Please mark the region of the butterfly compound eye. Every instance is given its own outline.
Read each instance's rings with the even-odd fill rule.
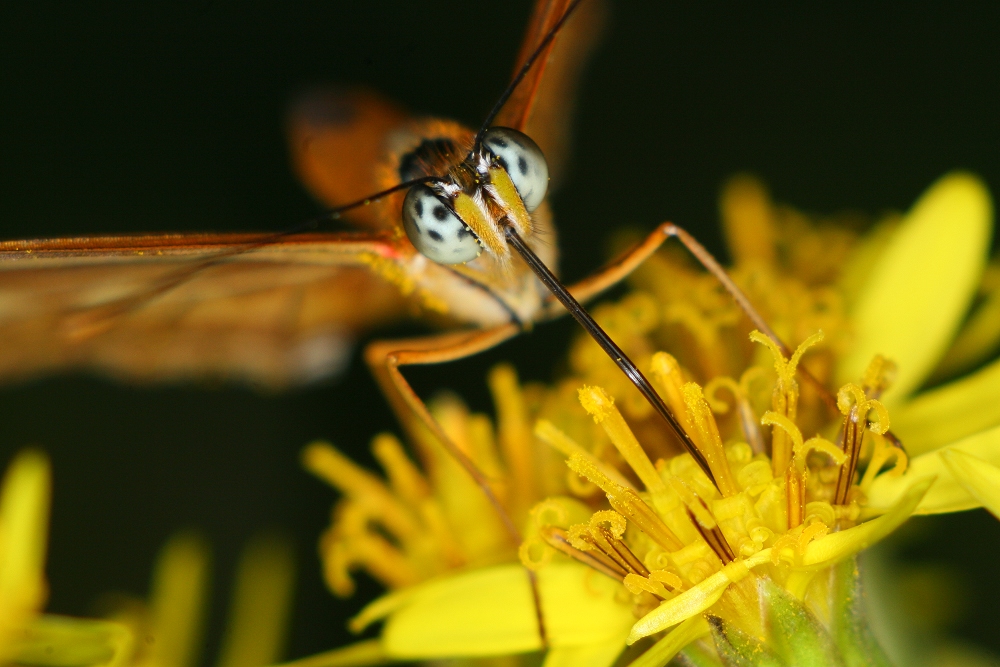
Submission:
[[[426,185],[418,185],[411,188],[404,199],[403,208],[404,227],[408,237],[419,252],[433,261],[444,264],[461,264],[476,258],[481,253],[481,247],[477,238],[455,213],[450,210]]]
[[[521,132],[509,128],[493,127],[487,130],[483,138],[483,144],[508,173],[526,208],[530,212],[536,209],[542,202],[546,193],[549,178],[546,160],[541,150],[533,140]]]

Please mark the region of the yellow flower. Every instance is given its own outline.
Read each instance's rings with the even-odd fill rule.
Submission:
[[[1000,361],[952,384],[918,394],[924,382],[985,358],[998,343],[982,322],[996,316],[988,297],[962,329],[962,321],[981,284],[992,221],[990,198],[978,179],[953,173],[932,186],[903,219],[887,219],[860,241],[839,225],[811,222],[793,210],[773,205],[757,182],[738,178],[722,195],[723,217],[736,261],[731,274],[782,340],[802,341],[792,355],[756,330],[711,279],[671,252],[654,257],[633,281],[639,291],[597,310],[598,320],[641,367],[649,368],[659,391],[697,446],[700,462],[680,449],[635,391],[589,340],[579,339],[570,352],[571,375],[555,387],[519,386],[510,368],[502,367],[491,376],[498,427],[451,396],[432,403],[432,411],[456,444],[483,470],[497,496],[524,532],[523,544],[512,544],[485,498],[430,436],[414,444],[423,466],[413,464],[393,436],[379,435],[373,447],[389,482],[358,468],[329,445],[317,443],[306,450],[306,466],[345,493],[321,545],[329,586],[340,595],[351,593],[350,570],[364,568],[394,590],[370,605],[351,623],[355,630],[384,619],[381,638],[291,664],[307,666],[370,664],[376,660],[500,656],[547,649],[545,665],[611,665],[630,643],[635,667],[662,665],[697,638],[711,634],[717,651],[733,659],[776,651],[785,662],[877,650],[859,622],[852,555],[886,536],[913,514],[985,507],[1000,513]],[[841,386],[832,406],[806,377]],[[964,345],[959,353],[947,353],[952,338]]]
[[[0,662],[6,662],[12,655],[24,628],[39,614],[47,596],[47,587],[44,576],[44,565],[46,549],[50,478],[47,458],[37,452],[29,450],[19,454],[9,466],[0,489]]]
[[[200,657],[208,599],[209,551],[203,539],[192,533],[178,533],[162,549],[155,567],[148,601],[120,597],[110,618],[127,629],[136,639],[134,649],[120,663],[134,667],[193,667],[203,662]],[[257,538],[244,549],[237,567],[228,621],[216,665],[220,667],[259,667],[269,664],[279,657],[283,645],[291,594],[293,567],[290,550],[286,544],[273,538]]]
[[[49,459],[35,450],[21,452],[11,463],[0,488],[0,662],[55,667],[192,667],[197,664],[208,574],[208,552],[202,541],[192,535],[180,534],[166,545],[157,566],[149,605],[133,599],[121,604],[111,620],[76,618],[41,613],[47,594],[44,570],[50,490]],[[292,572],[291,554],[286,544],[266,538],[253,543],[245,550],[239,566],[230,620],[218,664],[222,667],[259,667],[275,661],[281,649],[290,599]]]
[[[25,450],[16,456],[9,466],[0,489],[0,662],[39,665],[97,665],[118,666],[131,649],[131,634],[117,623],[41,614],[48,592],[44,574],[51,484],[49,462],[46,456],[36,450]]]

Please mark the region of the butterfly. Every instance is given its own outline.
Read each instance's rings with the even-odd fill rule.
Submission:
[[[285,235],[270,242],[266,234],[166,234],[15,241],[5,242],[0,250],[0,297],[6,305],[0,321],[0,378],[17,378],[81,367],[131,379],[166,380],[206,376],[247,380],[263,386],[284,386],[319,378],[339,370],[356,335],[413,310],[433,314],[453,325],[492,326],[514,317],[528,322],[539,306],[537,295],[513,283],[524,278],[477,279],[490,272],[485,267],[448,267],[425,261],[399,229],[399,196],[353,212],[357,231]],[[303,100],[290,114],[288,134],[295,164],[307,187],[326,205],[335,206],[378,190],[388,160],[414,159],[413,145],[388,146],[389,141],[417,143],[438,124],[455,136],[459,126],[410,119],[390,103],[365,91]],[[536,135],[549,156],[558,156],[566,142],[565,107],[592,28],[585,15],[552,45],[564,51],[550,54],[557,67],[537,67],[497,119]],[[523,60],[568,3],[539,4],[519,59]],[[547,209],[536,214],[549,263],[554,262],[555,242]],[[555,173],[560,160],[549,157]],[[504,293],[496,299],[489,290]]]
[[[8,241],[0,243],[0,295],[8,306],[0,313],[0,378],[83,366],[129,377],[163,379],[191,376],[243,377],[268,385],[282,385],[328,375],[343,362],[347,337],[387,319],[407,306],[463,327],[419,339],[374,342],[366,347],[365,358],[404,425],[419,421],[432,430],[496,503],[486,479],[444,433],[399,369],[404,366],[447,362],[490,349],[535,324],[569,312],[623,370],[711,478],[711,471],[686,431],[642,373],[579,304],[618,283],[669,238],[677,238],[721,283],[761,330],[778,339],[714,258],[685,230],[666,222],[614,263],[575,285],[563,286],[552,269],[557,262],[551,213],[546,201],[550,169],[557,174],[567,138],[567,116],[572,86],[596,29],[593,13],[568,21],[579,6],[598,8],[596,1],[537,2],[509,85],[477,131],[440,119],[410,119],[384,99],[364,91],[342,91],[304,100],[291,114],[288,132],[294,163],[302,180],[318,199],[334,208],[330,219],[350,215],[363,231],[304,233],[301,228],[275,234],[164,234]]]

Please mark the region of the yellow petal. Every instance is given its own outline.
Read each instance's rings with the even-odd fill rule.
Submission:
[[[838,384],[858,380],[874,355],[882,354],[896,362],[899,369],[895,384],[885,395],[889,401],[904,397],[917,388],[930,373],[954,336],[976,291],[986,259],[992,227],[992,204],[988,191],[979,178],[967,173],[951,173],[933,184],[915,204],[878,260],[850,313],[857,335],[849,354],[842,358],[838,368]]]
[[[717,602],[730,584],[740,580],[748,574],[751,568],[766,562],[770,557],[771,549],[766,549],[744,560],[738,560],[731,563],[693,587],[673,598],[664,602],[634,624],[627,640],[629,645],[642,638],[659,632],[703,612]]]
[[[938,479],[923,499],[915,512],[917,514],[933,514],[960,511],[978,507],[982,504],[966,490],[940,456],[943,451],[959,450],[995,465],[1000,465],[1000,426],[989,430],[967,437],[947,447],[912,458],[907,471],[902,477],[893,477],[883,474],[876,478],[869,490],[867,512],[882,512],[896,503],[905,490],[911,479],[934,476]]]
[[[830,566],[874,544],[892,532],[909,518],[934,482],[933,476],[914,480],[910,478],[910,483],[894,506],[882,516],[852,528],[832,533],[809,543],[802,554],[802,568],[817,569]]]
[[[972,311],[931,377],[929,382],[955,377],[960,374],[976,368],[985,360],[989,360],[1000,346],[1000,262],[994,261],[985,270],[979,292],[981,299]]]
[[[980,458],[956,449],[950,448],[940,453],[941,458],[957,480],[978,502],[995,516],[1000,516],[1000,468]]]
[[[187,667],[198,664],[204,615],[206,611],[209,556],[207,545],[199,536],[189,533],[181,533],[172,537],[160,553],[154,574],[151,599],[152,631],[153,641],[150,649],[153,663],[167,667]]]
[[[379,640],[375,639],[360,642],[344,647],[281,664],[274,667],[364,667],[372,665],[384,665],[389,661]]]
[[[701,615],[691,617],[679,625],[630,664],[627,667],[659,667],[666,664],[687,645],[696,639],[709,633],[710,629],[708,623]]]
[[[294,575],[294,560],[290,545],[278,538],[257,538],[248,546],[241,556],[237,572],[235,590],[220,658],[217,664],[221,667],[257,667],[269,664],[279,658],[283,647]]]
[[[423,585],[415,589],[389,617],[382,635],[386,654],[397,659],[413,659],[501,655],[541,649],[537,617],[527,573],[520,565],[504,565],[476,570]],[[620,600],[622,589],[621,585],[587,567],[574,563],[554,563],[537,571],[541,604],[549,645],[554,648],[599,643],[622,637],[633,620],[629,603]]]
[[[624,631],[619,637],[602,642],[575,646],[567,646],[550,649],[547,653],[542,667],[610,667],[625,648]]]
[[[17,647],[15,662],[39,666],[66,667],[72,665],[91,665],[103,667],[118,667],[127,664],[132,654],[133,636],[125,626],[109,621],[73,618],[46,614],[34,620],[26,630]]]
[[[951,442],[994,426],[1000,423],[1000,361],[996,361],[968,376],[938,388],[920,394],[910,401],[896,409],[891,414],[893,431],[902,441],[908,453],[914,457]]]
[[[44,568],[50,496],[50,476],[48,458],[39,452],[29,450],[19,453],[7,470],[0,493],[0,661],[4,661],[8,653],[7,640],[20,632],[22,626],[41,608],[46,596],[46,584],[44,578]]]

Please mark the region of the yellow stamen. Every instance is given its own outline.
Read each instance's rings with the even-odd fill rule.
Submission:
[[[878,398],[892,383],[895,378],[897,370],[896,364],[892,361],[887,359],[881,355],[876,355],[869,364],[863,376],[861,385],[866,395],[870,398]]]
[[[774,359],[774,366],[778,377],[772,397],[772,407],[774,412],[784,415],[793,422],[796,418],[799,393],[795,375],[800,360],[808,348],[822,341],[824,336],[822,330],[810,336],[798,346],[790,358],[786,360],[780,348],[771,338],[756,330],[750,333],[750,340],[763,345],[770,350]],[[784,430],[772,430],[772,465],[775,476],[782,475],[790,462],[792,453],[787,434]]]
[[[835,504],[843,505],[848,502],[850,489],[853,484],[865,430],[869,430],[880,435],[885,433],[889,426],[888,412],[879,400],[868,399],[862,387],[849,382],[838,391],[837,401],[838,407],[844,416],[843,429],[843,450],[847,457],[841,467],[834,496]]]
[[[0,661],[6,664],[10,657],[11,646],[24,632],[24,627],[41,609],[48,594],[44,574],[51,490],[51,475],[48,457],[38,451],[29,449],[18,454],[8,467],[0,487]]]
[[[151,598],[153,635],[151,664],[184,666],[197,664],[203,626],[202,620],[206,611],[206,595],[208,571],[208,548],[201,539],[191,534],[178,534],[169,541],[160,554],[154,574]]]
[[[663,584],[633,573],[629,573],[624,578],[623,582],[627,590],[634,595],[638,595],[644,592],[649,593],[663,600],[670,596]]]
[[[535,477],[534,442],[523,397],[516,373],[510,364],[500,364],[492,369],[488,376],[488,381],[497,413],[497,429],[500,448],[509,471],[509,477],[514,485],[510,499],[516,517],[524,516],[535,498],[539,496]]]
[[[302,455],[304,465],[309,471],[325,480],[346,495],[360,502],[371,512],[371,516],[382,522],[389,531],[402,539],[416,537],[421,530],[410,511],[394,497],[379,479],[358,466],[328,443],[322,442],[315,442],[305,448]]]
[[[902,449],[894,445],[890,445],[882,435],[877,434],[873,436],[874,449],[863,478],[859,485],[862,491],[866,493],[887,461],[894,458],[896,464],[886,474],[895,477],[901,476],[908,464],[908,457]]]
[[[670,409],[687,432],[691,435],[691,426],[683,393],[683,388],[685,381],[683,374],[676,359],[666,352],[656,352],[651,359],[651,371],[663,391],[665,401]]]
[[[602,551],[623,564],[627,570],[644,576],[648,575],[648,570],[623,541],[626,524],[625,517],[612,510],[605,510],[594,513],[589,523],[589,532],[593,540]]]
[[[623,457],[642,482],[652,496],[654,504],[658,509],[665,504],[666,486],[619,411],[614,405],[613,400],[601,387],[584,387],[579,390],[580,401],[586,411],[593,417],[595,422],[600,424]]]
[[[400,441],[393,435],[389,433],[382,433],[374,437],[371,448],[373,454],[385,471],[391,487],[395,494],[405,501],[414,504],[422,502],[431,495],[430,486],[420,471],[407,456]]]
[[[684,384],[683,393],[693,431],[693,437],[702,455],[706,460],[718,487],[723,496],[728,497],[738,493],[739,489],[734,479],[724,450],[716,422],[702,393],[701,387],[694,382]]]
[[[626,487],[632,486],[625,477],[614,468],[605,464],[578,444],[548,420],[541,419],[536,422],[534,433],[539,439],[548,444],[568,458],[577,455],[588,460],[606,476],[619,485]]]
[[[605,493],[612,507],[635,524],[640,530],[667,551],[674,551],[683,547],[683,542],[672,532],[658,515],[630,488],[620,485],[605,475],[592,461],[575,453],[567,463],[570,469],[586,478],[601,488]]]
[[[572,545],[572,539],[568,532],[559,528],[550,526],[540,531],[540,536],[549,546],[582,563],[616,580],[621,580],[629,573],[616,562],[603,553],[593,548],[589,543],[585,543],[585,549],[579,549]],[[534,561],[522,556],[522,564],[531,569],[535,568]]]
[[[720,199],[720,208],[728,246],[733,254],[736,265],[751,261],[758,261],[772,266],[775,261],[775,251],[776,221],[772,203],[765,187],[759,180],[747,175],[739,175],[730,179],[726,184]]]
[[[717,525],[713,516],[705,504],[697,494],[689,488],[687,484],[678,477],[674,476],[669,481],[671,490],[675,492],[687,508],[694,516],[697,523],[706,528],[712,528]]]

